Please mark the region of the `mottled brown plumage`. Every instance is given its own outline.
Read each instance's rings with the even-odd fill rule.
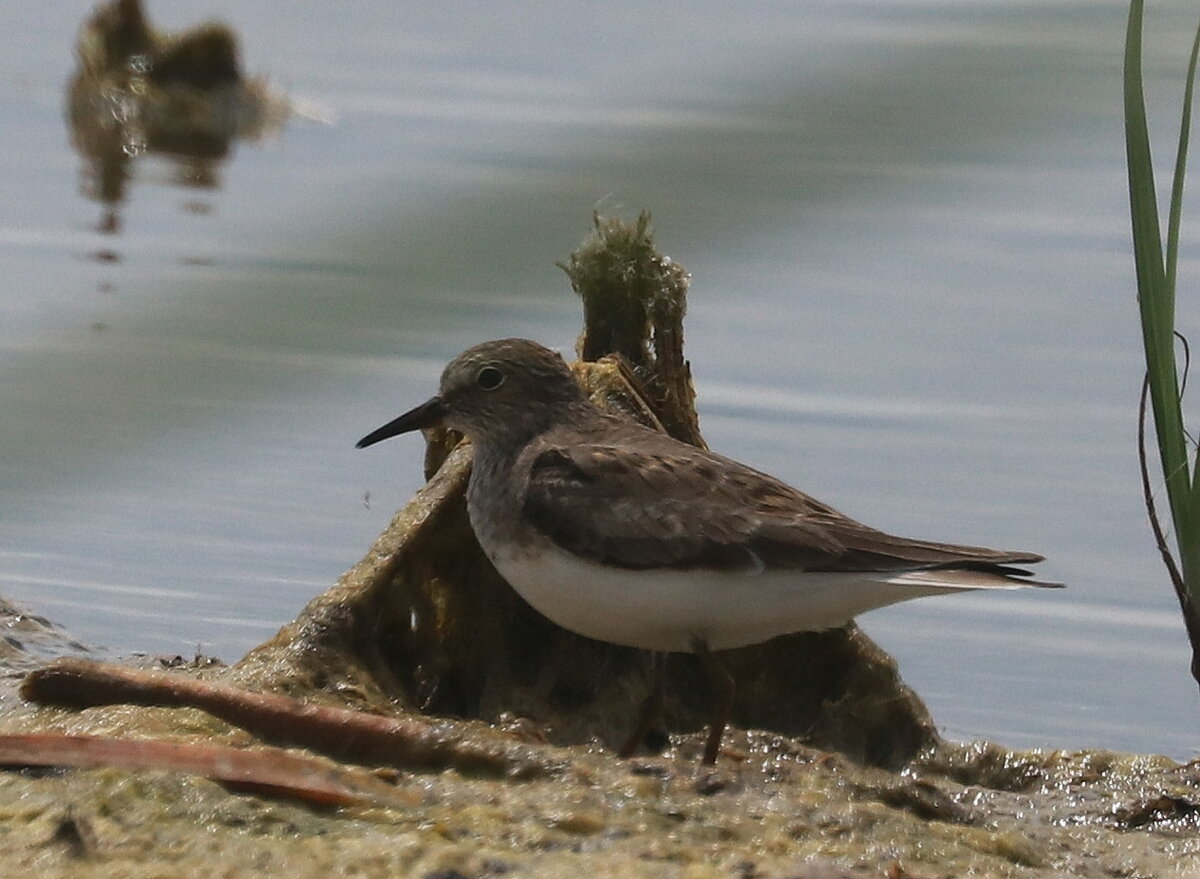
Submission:
[[[713,453],[682,444],[640,426],[601,416],[594,431],[550,431],[539,444],[544,449],[532,463],[523,511],[528,520],[566,550],[595,561],[635,569],[656,567],[738,569],[756,565],[799,571],[884,571],[961,565],[973,570],[992,570],[1006,576],[1020,573],[1006,566],[1039,562],[1041,555],[900,538],[862,524],[770,476]]]

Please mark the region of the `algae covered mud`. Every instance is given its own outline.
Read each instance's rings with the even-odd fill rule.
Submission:
[[[10,768],[0,773],[0,861],[14,874],[46,877],[336,875],[448,877],[527,876],[731,877],[956,876],[1177,876],[1200,869],[1199,766],[1176,764],[1164,758],[1110,753],[1017,753],[983,743],[933,746],[896,771],[872,768],[775,733],[733,732],[717,769],[698,769],[701,735],[679,736],[662,756],[623,761],[593,744],[554,748],[541,740],[554,732],[508,715],[497,722],[440,721],[441,732],[498,752],[520,749],[527,759],[503,772],[397,765],[373,769],[369,794],[346,806],[323,806],[297,801],[284,792],[243,794],[196,774],[162,770],[76,769],[59,774]],[[194,708],[31,708],[6,691],[0,722],[5,737],[23,733],[101,736],[113,741],[232,747],[251,757],[264,751],[247,733]],[[185,682],[213,676],[213,670],[178,668],[168,674]],[[333,693],[314,692],[310,701],[333,702]],[[365,771],[328,763],[327,773]]]
[[[338,806],[297,800],[282,789],[250,794],[190,772],[97,767],[57,773],[10,768],[0,773],[0,862],[15,875],[50,877],[250,876],[481,877],[491,876],[752,877],[787,879],[870,876],[1146,877],[1191,875],[1200,868],[1200,766],[1176,764],[1164,758],[1101,752],[1013,752],[985,743],[931,746],[898,770],[873,768],[776,733],[735,730],[716,769],[698,768],[701,734],[678,736],[661,756],[623,761],[595,745],[556,747],[543,742],[554,731],[510,715],[495,722],[437,721],[440,733],[497,753],[523,752],[523,759],[503,769],[392,765],[367,771],[326,761],[323,777],[348,773],[367,780],[357,801]],[[118,742],[232,748],[252,758],[267,750],[244,731],[193,708],[34,708],[13,698],[11,688],[0,702],[0,725],[6,738],[22,733],[101,737]],[[220,670],[180,667],[155,673],[188,685],[221,675]],[[311,703],[346,701],[327,691],[309,694]]]
[[[462,506],[470,449],[445,432],[428,436],[427,485],[397,516],[364,559],[288,626],[233,667],[178,661],[152,672],[71,659],[25,675],[37,662],[14,629],[8,681],[24,676],[24,702],[6,690],[0,722],[7,770],[0,774],[0,860],[18,873],[43,876],[337,875],[451,877],[588,875],[665,877],[994,876],[1172,876],[1200,868],[1200,765],[1104,752],[1014,752],[989,744],[958,745],[941,740],[921,700],[899,679],[893,661],[852,625],[826,634],[788,636],[728,654],[742,687],[717,768],[699,768],[706,693],[688,656],[672,663],[672,693],[658,755],[619,761],[608,746],[624,732],[648,684],[647,665],[636,651],[584,639],[549,624],[517,599],[476,546]],[[680,342],[685,272],[664,270],[644,219],[633,225],[597,220],[595,236],[573,257],[571,276],[590,316],[600,300],[627,312],[606,349],[623,352],[574,365],[576,375],[597,405],[699,438]],[[359,719],[402,736],[391,748],[368,748],[356,731]],[[55,630],[28,623],[26,640],[44,654]],[[612,295],[613,278],[642,291],[638,296]],[[592,351],[590,317],[579,350]],[[77,767],[48,775],[47,764]]]
[[[464,776],[454,771],[426,774],[386,773],[397,800],[391,805],[319,810],[275,799],[233,794],[207,779],[162,772],[127,773],[100,768],[39,777],[12,771],[0,774],[0,859],[18,876],[387,876],[450,877],[591,875],[645,877],[1023,876],[1175,876],[1200,868],[1200,850],[1192,808],[1198,771],[1159,759],[1105,754],[1015,754],[985,746],[952,749],[898,774],[864,768],[774,735],[753,732],[734,738],[741,758],[724,760],[719,770],[698,772],[694,765],[699,740],[681,742],[677,756],[623,762],[585,748],[548,749],[563,767],[551,777],[522,781]],[[58,720],[65,725],[114,726],[110,711]],[[191,712],[173,712],[164,724],[202,726]]]

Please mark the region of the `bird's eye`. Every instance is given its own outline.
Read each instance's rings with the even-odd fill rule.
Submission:
[[[495,367],[491,366],[485,366],[479,370],[476,379],[478,386],[485,391],[495,390],[503,384],[505,377],[503,372]]]

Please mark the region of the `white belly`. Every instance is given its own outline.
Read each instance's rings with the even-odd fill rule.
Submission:
[[[531,606],[555,623],[578,634],[608,642],[656,651],[691,652],[694,641],[700,638],[714,651],[763,642],[779,635],[800,631],[819,631],[843,625],[862,612],[908,599],[962,589],[947,585],[903,582],[903,577],[866,573],[805,573],[772,571],[729,573],[700,570],[634,570],[610,568],[571,555],[545,543],[541,553],[488,553],[499,572]]]

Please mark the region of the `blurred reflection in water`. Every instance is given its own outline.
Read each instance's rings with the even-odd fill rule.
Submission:
[[[289,108],[284,97],[272,93],[261,78],[247,79],[241,71],[236,33],[224,23],[208,22],[177,35],[163,34],[149,26],[139,0],[114,0],[97,8],[81,28],[76,49],[78,67],[67,88],[67,113],[74,145],[84,160],[84,193],[105,205],[99,231],[116,232],[121,225],[117,206],[124,201],[134,162],[140,155],[159,154],[171,160],[175,184],[202,189],[219,187],[218,167],[230,155],[235,139],[258,139],[281,128]]]

